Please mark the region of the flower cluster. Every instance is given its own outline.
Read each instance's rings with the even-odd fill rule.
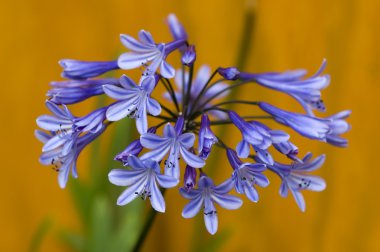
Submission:
[[[108,175],[110,183],[127,188],[117,200],[117,205],[125,205],[137,198],[149,199],[153,208],[160,212],[165,212],[165,201],[160,188],[173,188],[182,181],[183,185],[179,190],[180,194],[189,201],[181,213],[184,218],[192,218],[202,209],[207,230],[213,235],[218,229],[217,205],[226,209],[238,209],[242,204],[242,199],[229,193],[234,190],[237,194],[245,194],[249,201],[256,202],[260,199],[257,187],[266,187],[270,184],[264,172],[274,172],[282,181],[279,194],[285,197],[290,190],[301,210],[305,211],[305,202],[302,194],[303,190],[322,191],[325,187],[324,179],[307,174],[319,168],[325,160],[324,154],[315,158],[309,153],[303,158],[298,157],[298,149],[285,131],[270,128],[262,122],[271,119],[289,127],[304,137],[321,141],[340,147],[347,147],[347,140],[339,136],[349,130],[350,126],[345,120],[351,111],[345,111],[323,118],[315,116],[314,111],[325,112],[326,108],[321,99],[321,90],[329,86],[330,76],[323,73],[326,60],[314,75],[307,77],[305,69],[285,72],[253,73],[243,72],[234,67],[218,68],[213,71],[206,65],[199,66],[196,73],[196,49],[190,42],[186,30],[173,13],[166,19],[173,39],[166,43],[157,43],[149,32],[141,29],[137,39],[129,35],[120,35],[120,41],[128,49],[115,60],[92,62],[66,59],[59,62],[63,69],[62,75],[66,80],[51,83],[52,89],[48,91],[46,105],[52,115],[43,115],[37,118],[37,125],[45,131],[37,130],[35,135],[43,144],[40,162],[44,165],[52,165],[57,172],[60,187],[65,188],[70,173],[77,178],[76,162],[81,150],[105,131],[108,125],[127,117],[134,120],[140,137],[132,142],[121,152],[115,156],[115,160],[120,161],[124,168],[111,170]],[[249,84],[258,85],[290,95],[304,108],[304,113],[291,112],[263,101],[241,100],[225,100],[230,90]],[[213,152],[214,145],[224,149],[232,170],[231,176],[217,186],[207,174],[207,160]],[[114,102],[81,117],[74,116],[67,106],[99,95],[109,96]],[[236,146],[228,146],[216,133],[215,127],[226,124],[241,132],[241,140],[236,142]],[[251,114],[243,115],[224,106],[233,103],[259,107],[267,116]],[[99,76],[114,70],[131,70],[138,68],[142,73],[138,80],[131,79],[126,71],[120,78],[103,78]],[[176,50],[180,56],[181,70],[176,70],[168,61]],[[275,161],[276,155],[283,155],[289,160],[287,165]],[[159,84],[167,90],[160,96],[153,98]],[[162,121],[157,124],[150,123],[149,116]]]

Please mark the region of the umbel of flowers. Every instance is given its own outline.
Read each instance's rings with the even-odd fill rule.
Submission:
[[[65,59],[59,62],[63,69],[62,75],[66,80],[51,83],[52,88],[48,91],[46,105],[51,114],[37,117],[37,125],[45,131],[37,130],[35,135],[43,144],[40,162],[44,165],[52,165],[58,173],[58,183],[61,188],[65,188],[70,172],[74,179],[78,177],[76,162],[81,151],[105,131],[110,124],[128,117],[135,121],[140,137],[132,142],[114,159],[120,161],[123,167],[109,171],[109,180],[113,185],[127,187],[117,200],[117,205],[125,205],[137,198],[148,199],[156,211],[165,212],[165,200],[159,188],[171,188],[179,186],[179,193],[190,202],[182,210],[183,218],[190,218],[202,211],[207,231],[213,235],[218,229],[217,208],[236,209],[242,205],[242,199],[229,193],[234,190],[239,194],[244,194],[248,201],[257,202],[260,198],[256,187],[266,187],[270,183],[264,173],[273,171],[282,181],[279,194],[285,198],[290,191],[300,209],[306,211],[302,190],[321,191],[326,187],[324,179],[310,174],[324,163],[324,154],[313,158],[310,152],[302,158],[298,157],[298,148],[290,140],[290,135],[284,131],[270,128],[264,124],[265,120],[273,119],[307,138],[321,141],[340,147],[347,147],[347,140],[339,136],[349,130],[350,126],[345,120],[351,111],[344,111],[322,118],[315,116],[314,111],[325,112],[326,108],[321,99],[321,90],[329,86],[330,76],[323,73],[326,60],[314,75],[306,76],[306,70],[298,70],[283,72],[254,73],[242,72],[234,67],[211,69],[208,65],[196,66],[196,51],[181,23],[172,13],[167,20],[172,40],[166,43],[155,41],[149,32],[142,30],[138,33],[138,38],[122,34],[120,40],[127,50],[115,60],[94,62]],[[304,109],[305,113],[296,113],[258,100],[227,100],[228,91],[245,85],[258,85],[292,96]],[[231,167],[231,176],[217,186],[207,174],[208,168],[207,159],[212,153],[214,145],[223,148]],[[100,95],[107,95],[115,101],[84,116],[74,116],[67,106]],[[215,133],[214,127],[222,124],[230,124],[241,132],[241,140],[234,146],[228,146]],[[225,105],[234,103],[256,106],[268,115],[263,117],[253,114],[242,114],[237,111],[226,109]],[[102,74],[118,69],[125,70],[140,69],[142,73],[140,79],[130,79],[127,71],[119,78],[100,78]],[[182,68],[176,71],[168,61],[175,51],[180,52]],[[288,157],[288,164],[278,163],[272,154],[276,151]],[[156,85],[163,85],[167,91],[162,94],[156,94]],[[155,125],[148,121],[148,117],[155,117],[162,121]],[[161,96],[165,99],[156,99]]]

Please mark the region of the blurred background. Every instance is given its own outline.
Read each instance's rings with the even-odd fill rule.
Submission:
[[[248,71],[281,71],[300,68],[316,71],[324,58],[328,59],[327,73],[331,74],[331,85],[323,93],[328,115],[350,108],[353,112],[349,120],[353,128],[346,136],[350,141],[348,149],[341,149],[299,137],[289,130],[302,155],[309,151],[319,154],[327,153],[327,160],[324,167],[315,173],[327,179],[327,189],[322,193],[305,192],[307,212],[301,214],[292,197],[282,198],[278,195],[280,180],[270,175],[271,183],[268,188],[259,189],[260,201],[256,204],[246,201],[241,209],[233,211],[219,210],[219,232],[214,236],[209,235],[204,227],[202,214],[192,219],[183,219],[180,214],[186,202],[175,189],[166,193],[167,211],[158,215],[143,247],[144,251],[313,251],[380,251],[380,238],[379,167],[376,161],[378,150],[379,105],[376,101],[380,94],[380,30],[379,24],[380,2],[375,0],[328,0],[310,1],[284,0],[233,1],[224,0],[152,1],[112,0],[106,1],[74,0],[58,1],[30,0],[11,1],[3,0],[0,4],[0,26],[2,33],[0,42],[2,90],[1,104],[1,157],[2,177],[0,185],[1,202],[0,213],[0,251],[127,251],[140,231],[147,211],[150,207],[148,202],[138,201],[122,208],[115,206],[116,199],[122,188],[110,188],[106,173],[119,165],[103,157],[120,152],[133,136],[128,131],[128,121],[113,128],[79,158],[79,180],[70,182],[65,190],[59,189],[55,172],[37,162],[42,146],[33,136],[36,116],[47,113],[44,103],[49,81],[60,79],[59,59],[106,60],[114,59],[123,49],[119,41],[120,32],[135,36],[141,28],[151,31],[157,41],[169,41],[170,36],[164,20],[173,11],[183,23],[197,49],[197,64],[208,63],[213,67],[237,65],[246,13],[255,13],[248,36],[251,40],[245,54],[247,60],[244,69]],[[289,97],[253,86],[236,95],[268,101],[284,108],[299,110],[299,106]],[[208,169],[218,183],[232,173],[225,160],[215,153]],[[94,99],[73,108],[76,114],[85,115],[101,101]],[[234,139],[239,133],[234,131],[218,130],[231,145],[237,144]],[[178,55],[168,59],[177,67]]]

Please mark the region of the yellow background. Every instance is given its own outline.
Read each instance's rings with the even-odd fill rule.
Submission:
[[[221,251],[380,251],[380,225],[378,145],[379,141],[380,41],[379,19],[380,2],[375,0],[326,0],[312,1],[286,0],[263,0],[256,3],[257,19],[247,67],[251,71],[281,70],[304,68],[315,71],[324,57],[328,59],[327,73],[331,74],[332,82],[323,95],[329,114],[345,109],[352,109],[353,113],[349,120],[352,125],[352,131],[345,135],[350,141],[349,148],[341,149],[295,137],[295,142],[302,147],[301,155],[312,149],[316,154],[327,153],[327,162],[317,173],[326,179],[328,186],[323,193],[305,193],[307,212],[301,214],[292,198],[283,199],[278,194],[279,180],[272,175],[269,188],[259,190],[261,198],[257,205],[246,201],[241,209],[234,211],[219,210],[219,233],[226,229],[228,234]],[[196,44],[199,64],[208,62],[213,67],[234,65],[241,34],[245,1],[220,0],[210,1],[197,0],[181,1],[128,1],[124,0],[92,1],[2,0],[0,4],[0,25],[1,31],[0,50],[1,92],[1,164],[0,251],[26,251],[38,225],[46,216],[53,219],[53,228],[42,245],[42,251],[67,251],[53,231],[62,226],[82,230],[67,191],[58,188],[55,173],[37,163],[41,145],[33,136],[36,116],[45,113],[44,101],[49,81],[59,79],[61,68],[55,63],[62,58],[90,60],[112,60],[122,48],[118,37],[120,33],[135,35],[141,27],[152,32],[157,41],[167,41],[169,37],[164,21],[168,13],[175,12],[186,27],[192,42]],[[174,189],[167,194],[167,213],[158,215],[153,231],[149,234],[145,250],[182,251],[190,247],[195,219],[182,219],[180,212],[185,203]],[[279,94],[253,87],[245,97],[256,97],[290,109],[298,107],[291,99]],[[223,158],[213,166],[219,182],[231,173]],[[196,228],[202,242],[211,240],[203,225]],[[79,173],[84,175],[89,157],[86,153],[80,159]],[[76,109],[82,114],[89,111],[91,103]],[[228,142],[235,145],[234,136],[240,136],[234,130]]]

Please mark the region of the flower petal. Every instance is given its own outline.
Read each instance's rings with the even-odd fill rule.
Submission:
[[[169,79],[174,77],[175,75],[175,69],[169,64],[164,60],[162,60],[161,63],[160,67],[160,71],[162,76]]]
[[[113,169],[108,175],[109,181],[113,184],[119,186],[130,186],[134,184],[141,179],[145,175],[146,171],[144,170],[133,170],[117,169]]]
[[[195,135],[192,133],[185,133],[179,136],[177,141],[180,142],[181,145],[187,149],[193,147],[195,139]]]
[[[179,182],[179,180],[173,177],[162,174],[157,174],[157,178],[156,178],[158,183],[159,183],[161,187],[166,188],[171,188],[177,186]]]
[[[154,179],[152,179],[150,185],[150,193],[151,193],[149,198],[152,206],[156,211],[161,212],[165,212],[165,202],[163,197]]]
[[[170,139],[165,138],[155,134],[149,133],[145,133],[140,136],[140,142],[143,147],[150,149],[155,149],[163,145],[168,144],[169,144]]]
[[[247,158],[249,156],[250,150],[249,143],[243,139],[244,140],[240,141],[236,147],[236,151],[237,153],[240,158]]]
[[[215,193],[211,195],[212,198],[217,204],[226,209],[231,210],[237,209],[241,207],[242,203],[243,203],[241,199],[235,196],[230,195],[220,194]]]
[[[143,189],[147,181],[147,177],[145,176],[143,176],[137,181],[129,187],[118,197],[117,201],[117,205],[125,205],[129,203],[137,197],[139,196],[139,194]]]
[[[147,102],[147,110],[150,114],[154,116],[158,116],[161,112],[161,107],[159,103],[160,102],[158,102],[152,98],[148,97]]]
[[[182,217],[187,218],[191,218],[195,216],[200,210],[202,206],[203,200],[203,199],[202,195],[197,195],[197,197],[193,198],[184,208],[182,212]]]
[[[180,151],[181,155],[186,163],[187,164],[195,168],[200,168],[204,166],[205,165],[205,161],[199,157],[182,147],[180,147]]]

